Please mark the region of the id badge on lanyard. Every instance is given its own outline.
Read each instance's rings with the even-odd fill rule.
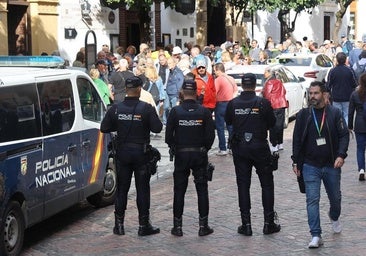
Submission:
[[[319,146],[326,145],[326,140],[325,138],[321,136],[321,132],[323,128],[325,120],[325,107],[323,110],[322,118],[320,128],[313,108],[312,109],[312,111],[314,122],[319,136],[320,137],[316,139],[316,143],[318,147]]]

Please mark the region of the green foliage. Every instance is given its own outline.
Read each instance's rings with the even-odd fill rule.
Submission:
[[[257,0],[259,1],[252,0],[251,3],[250,8],[254,10],[265,10],[271,12],[275,11],[276,9],[285,10],[293,10],[298,13],[302,11],[305,11],[314,7],[317,6],[325,1],[326,0]],[[243,1],[246,2],[248,1]]]

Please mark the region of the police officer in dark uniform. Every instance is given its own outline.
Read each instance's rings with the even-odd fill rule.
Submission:
[[[204,236],[213,233],[213,229],[208,226],[209,203],[208,192],[208,174],[207,170],[208,162],[208,151],[211,147],[215,139],[214,125],[210,111],[196,102],[196,94],[197,86],[195,80],[185,80],[182,86],[183,101],[180,105],[172,108],[167,121],[165,142],[175,154],[174,171],[174,200],[173,204],[174,226],[170,232],[176,236],[182,236],[182,219],[184,204],[184,200],[191,169],[193,174],[198,200],[199,222],[199,236]]]
[[[149,104],[139,100],[141,89],[143,84],[140,78],[136,76],[126,79],[126,90],[127,94],[125,99],[122,103],[115,104],[108,110],[101,124],[101,132],[106,133],[117,131],[116,148],[117,188],[117,194],[115,202],[115,226],[113,230],[114,234],[120,235],[124,235],[124,219],[127,202],[127,197],[133,172],[134,174],[137,196],[136,201],[139,214],[139,226],[138,235],[143,236],[155,234],[161,231],[157,228],[153,227],[150,222],[149,214],[150,204],[150,180],[151,174],[147,164],[149,160],[147,156],[146,151],[150,142],[150,132],[157,133],[161,132],[162,128],[162,124],[156,112],[155,108]]]
[[[229,102],[226,111],[225,118],[226,124],[233,126],[232,146],[233,158],[237,180],[239,203],[241,213],[242,225],[238,227],[238,233],[248,236],[252,235],[250,212],[251,207],[250,196],[250,191],[252,168],[254,166],[260,181],[262,192],[262,203],[264,210],[264,223],[263,234],[269,234],[279,232],[282,227],[274,222],[276,213],[274,211],[274,194],[273,169],[271,162],[271,155],[267,139],[267,133],[268,129],[274,126],[276,120],[270,102],[266,99],[256,96],[255,90],[256,84],[256,76],[251,73],[247,73],[242,78],[242,85],[243,91],[240,96]]]

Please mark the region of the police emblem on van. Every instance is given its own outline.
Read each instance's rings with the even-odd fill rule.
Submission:
[[[27,156],[22,156],[20,162],[21,160],[21,166],[20,164],[21,168],[21,174],[24,175],[27,173]]]

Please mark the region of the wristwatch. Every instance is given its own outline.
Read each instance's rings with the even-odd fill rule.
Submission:
[[[297,163],[292,163],[292,167],[297,167]]]

